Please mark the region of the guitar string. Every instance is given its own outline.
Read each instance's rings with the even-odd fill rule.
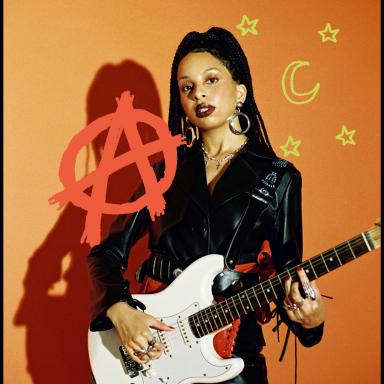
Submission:
[[[241,296],[244,297],[244,293],[253,311],[255,309],[251,303],[246,291],[253,291],[253,294],[259,303],[257,296],[262,292],[268,302],[262,304],[266,304],[270,301],[265,293],[263,286],[263,284],[270,283],[275,295],[274,287],[284,288],[280,280],[277,284],[273,284],[278,278],[278,276],[290,276],[290,272],[295,273],[297,266],[281,273],[273,278],[260,283],[257,285],[246,290],[235,296],[217,304],[212,305],[190,316],[178,321],[184,326],[183,328],[191,335],[184,335],[190,337],[192,341],[196,338],[190,326],[189,318],[194,321],[194,317],[203,319],[204,314],[209,310],[212,316],[214,309],[220,306],[221,307],[226,303],[230,312],[231,306],[227,303],[232,299],[235,308],[238,315],[236,300],[241,303],[245,314],[247,309],[242,303]],[[334,255],[338,256],[336,249],[338,249],[341,253],[347,249],[359,243],[364,244],[363,234],[369,234],[372,241],[372,237],[376,237],[381,231],[381,227],[376,227],[368,231],[356,236],[350,240],[336,247],[332,250],[330,249],[311,258],[304,261],[299,265],[309,264],[307,265],[313,269],[314,266],[324,265],[327,273],[366,253],[371,250],[367,247],[368,250],[356,257],[352,248],[351,250],[353,255],[351,259],[345,261],[341,264],[330,270],[327,267],[325,258]],[[168,332],[158,331],[156,333],[161,332],[163,339],[165,336],[167,346],[171,347],[181,343],[185,344],[184,338],[179,329],[179,324],[170,324],[175,327],[175,331]],[[219,315],[218,318],[222,326],[218,328],[214,316],[213,319],[215,326],[214,328],[209,321],[209,314],[207,320],[211,327],[211,332],[206,325],[206,320],[203,324],[209,333],[204,333],[201,337],[214,331],[224,327],[230,323],[225,315],[224,310],[220,314],[224,316],[227,324],[223,324]],[[160,341],[159,337],[153,334],[156,340]],[[313,271],[315,278],[318,278],[316,272]],[[219,311],[215,310],[217,314],[220,315]],[[374,244],[373,250],[377,248]],[[228,313],[233,317],[232,312]],[[337,257],[340,263],[342,261]],[[261,289],[257,288],[261,285]],[[238,319],[238,316],[234,317]]]
[[[197,317],[197,322],[200,326],[199,330],[195,324],[196,331],[200,334],[202,331],[203,335],[211,333],[215,330],[219,329],[230,323],[234,319],[240,317],[240,314],[237,308],[239,303],[243,308],[239,310],[242,312],[247,313],[248,306],[244,307],[241,297],[245,296],[250,303],[252,311],[255,305],[251,305],[248,294],[244,290],[242,293],[217,304],[218,305],[212,305],[190,316],[191,320],[194,321]],[[283,288],[281,281],[277,281],[277,275],[274,278],[260,283],[256,286],[248,289],[246,291],[252,292],[251,299],[257,298],[258,295],[262,293],[267,300],[264,304],[264,298],[261,305],[268,303],[270,301],[266,293],[263,285],[267,283],[272,287],[276,299],[274,287]],[[313,257],[312,259],[305,260],[301,265],[308,264],[310,260],[315,260],[307,266],[316,267],[320,265],[326,266],[326,261],[321,259],[337,254],[334,250],[328,250],[323,253]],[[348,242],[353,246],[359,243],[363,244],[363,240],[360,234],[342,245],[336,247],[339,251],[341,253],[349,248]],[[184,342],[182,335],[178,332],[174,335],[167,332],[167,341],[170,345],[176,342]],[[294,267],[287,271],[285,271],[278,276],[288,277],[298,267]],[[217,327],[217,324],[215,318],[219,319],[222,327]],[[226,313],[230,315],[233,319],[229,323],[227,318]],[[226,324],[224,325],[222,320],[224,314]],[[233,316],[233,309],[236,310],[237,315]],[[228,310],[223,308],[226,303]],[[217,315],[213,317],[214,309]],[[229,300],[232,300],[233,304],[229,304]],[[275,279],[278,284],[273,284]],[[343,264],[337,266],[345,265],[345,261]],[[315,271],[313,275],[317,276]],[[356,259],[354,257],[350,260]]]
[[[258,296],[262,293],[268,301],[264,302],[264,299],[262,300],[263,304],[261,306],[273,300],[269,300],[267,295],[265,292],[264,285],[269,283],[271,285],[272,289],[276,287],[283,287],[282,281],[277,281],[279,276],[286,278],[292,274],[292,271],[294,275],[297,266],[281,273],[273,278],[260,283],[259,284],[244,291],[226,300],[215,305],[208,307],[212,313],[213,309],[212,307],[216,307],[216,312],[220,315],[225,315],[228,311],[226,310],[223,311],[223,305],[227,304],[229,311],[229,313],[233,319],[240,317],[238,316],[233,316],[231,309],[236,311],[238,314],[238,304],[243,304],[241,303],[245,300],[241,300],[240,296],[244,294],[244,292],[247,297],[249,295],[245,292],[251,293],[252,290],[256,298],[258,301],[257,295]],[[350,240],[340,245],[335,247],[334,250],[330,249],[321,254],[317,255],[310,259],[305,260],[301,265],[308,264],[308,267],[316,267],[322,264],[328,272],[325,266],[328,265],[322,260],[325,256],[329,262],[331,256],[336,255],[336,259],[341,263],[335,268],[331,269],[332,270],[343,265],[347,262],[353,260],[359,256],[352,256],[352,258],[342,263],[338,256],[336,249],[337,249],[341,255],[345,250],[349,249],[348,243],[353,246],[357,244],[366,245],[362,237],[362,234],[356,236]],[[205,313],[207,309],[207,307],[191,316],[197,317],[198,321],[204,320],[204,323],[207,323],[206,318],[207,317]],[[372,234],[377,234],[381,231],[380,228],[374,228],[367,233]],[[230,299],[233,301],[233,305],[228,304]],[[247,313],[243,305],[242,305],[244,312]],[[211,324],[211,333],[214,330]],[[313,270],[315,278],[316,278],[316,274]],[[369,251],[367,247],[367,251],[363,252],[365,253]],[[203,330],[204,334],[206,332]],[[277,284],[273,283],[277,282]],[[258,307],[256,304],[256,308]]]
[[[242,303],[241,297],[245,295],[249,302],[250,301],[247,293],[243,292],[215,305],[212,305],[190,316],[193,321],[196,316],[199,325],[200,323],[200,329],[203,333],[203,335],[207,334],[224,327],[236,318],[241,317],[237,307],[240,303],[243,308],[240,312],[247,313],[246,309]],[[277,280],[277,275],[273,279],[267,280],[257,285],[246,290],[247,291],[255,291],[252,293],[256,296],[262,293],[268,301],[263,303],[262,305],[266,304],[271,301],[265,293],[264,285],[268,283],[272,287],[283,287],[279,280],[275,285],[273,280]],[[317,255],[310,259],[305,260],[301,265],[308,264],[310,260],[318,259],[308,265],[308,267],[313,267],[321,265],[326,266],[325,260],[321,260],[325,255],[325,258],[336,254],[336,251],[330,249],[321,254]],[[335,247],[341,253],[349,248],[348,242],[353,246],[359,243],[366,245],[360,234],[341,245]],[[184,343],[183,339],[181,335],[176,335],[170,339],[171,334],[168,333],[168,342],[172,342],[179,339]],[[278,275],[288,277],[291,273],[296,270],[297,266],[281,273]],[[379,233],[380,231],[379,227],[370,231],[370,235]],[[206,312],[208,311],[212,314],[215,309],[219,317],[212,317]],[[225,314],[228,313],[233,319],[229,323]],[[217,328],[217,324],[215,318],[220,319],[221,326]],[[228,310],[224,310],[223,304],[227,304]],[[235,309],[237,315],[233,316],[232,310]],[[338,267],[344,265],[348,260],[337,266]],[[254,310],[255,303],[250,307]],[[229,304],[229,300],[233,301],[232,305]],[[225,325],[221,320],[225,318]],[[356,259],[353,256],[349,261]],[[215,324],[212,326],[211,320]],[[261,285],[261,289],[257,287]],[[187,318],[182,320],[188,320]],[[365,254],[368,250],[364,252]],[[197,331],[196,324],[195,327]],[[315,277],[316,273],[314,273]]]
[[[190,318],[194,323],[195,317],[200,325],[200,333],[203,332],[203,336],[223,327],[229,324],[235,319],[239,317],[238,304],[241,304],[240,312],[247,313],[246,308],[242,303],[241,297],[245,295],[248,301],[252,300],[262,293],[268,301],[261,304],[261,306],[271,301],[265,293],[265,287],[262,285],[269,284],[273,288],[284,288],[283,284],[279,281],[278,276],[285,278],[295,273],[297,266],[281,273],[273,278],[260,283],[222,302],[212,305],[201,310],[190,316],[178,321],[187,324],[186,329],[193,333],[188,320]],[[302,262],[301,265],[309,263],[308,267],[317,267],[322,264],[328,272],[325,261],[321,259],[333,256],[338,254],[334,250],[330,249],[320,254],[315,256]],[[165,336],[168,345],[175,345],[175,343],[185,343],[183,337],[178,328],[179,324],[170,324],[175,327],[177,331],[174,335],[173,332],[163,332],[163,337]],[[366,245],[360,234],[350,240],[335,247],[341,253],[350,248],[349,245],[354,246],[360,243]],[[375,228],[368,232],[371,236],[376,235],[382,230],[379,228]],[[352,256],[352,258],[339,265],[331,270],[335,269],[356,258]],[[249,297],[245,291],[252,292],[255,297]],[[229,322],[225,314],[229,314],[233,319]],[[216,319],[220,319],[221,327],[217,327]],[[253,303],[251,311],[259,307]],[[234,308],[237,314],[233,316],[232,311]],[[219,317],[212,317],[214,311]],[[226,303],[228,310],[223,310]],[[222,318],[226,322],[223,326]],[[232,306],[228,301],[233,301]],[[211,325],[211,320],[216,324]],[[363,253],[368,253],[368,249]],[[211,312],[211,316],[207,312]],[[196,331],[197,328],[195,323]]]
[[[227,300],[235,301],[234,305],[237,306],[245,300],[240,300],[240,296],[248,296],[248,293],[252,293],[258,297],[261,293],[268,301],[264,303],[264,299],[261,300],[263,304],[262,305],[266,303],[270,301],[267,293],[270,294],[270,286],[273,291],[274,299],[277,299],[274,288],[283,286],[279,278],[280,277],[284,278],[292,275],[292,271],[294,275],[297,266],[281,273],[273,278],[260,283],[256,286],[250,288],[235,296]],[[332,250],[328,250],[323,253],[316,256],[310,259],[304,261],[301,265],[306,267],[305,268],[309,271],[306,273],[310,273],[309,269],[312,269],[315,278],[319,277],[314,270],[314,267],[318,267],[320,265],[325,266],[324,271],[327,270],[328,272],[327,266],[329,266],[326,262],[322,260],[325,256],[329,261],[332,256],[337,255],[337,251]],[[350,247],[348,245],[344,246],[342,247],[336,247],[341,255],[345,250]],[[361,240],[355,238],[354,241],[350,241],[354,247],[358,243],[364,244]],[[336,267],[338,267],[345,264],[345,260],[343,264],[340,259],[341,264]],[[199,313],[204,316],[203,310]],[[342,259],[346,259],[344,255],[342,255]],[[219,304],[216,308],[221,309]],[[349,260],[355,259],[355,256]],[[229,307],[233,310],[233,306]]]

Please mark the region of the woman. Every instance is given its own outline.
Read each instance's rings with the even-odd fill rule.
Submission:
[[[171,187],[165,194],[166,212],[152,223],[146,208],[134,214],[119,218],[107,239],[92,249],[88,259],[91,277],[92,329],[101,330],[114,325],[131,358],[140,363],[161,357],[163,345],[153,339],[150,327],[166,331],[173,329],[148,314],[136,309],[122,275],[127,266],[127,259],[131,247],[148,230],[151,257],[142,265],[141,276],[145,278],[146,293],[161,289],[196,259],[208,254],[217,253],[224,256],[225,271],[214,279],[213,292],[217,298],[228,296],[299,263],[302,257],[301,176],[291,163],[277,158],[272,149],[259,111],[254,100],[251,77],[246,57],[233,35],[224,29],[214,27],[204,33],[192,32],[186,35],[177,49],[172,67],[170,92],[169,126],[173,134],[183,133],[187,140],[187,145],[179,150],[177,171]],[[215,345],[222,356],[241,356],[245,362],[245,369],[229,383],[267,383],[266,363],[261,351],[265,344],[260,325],[270,318],[268,307],[246,315],[232,325],[232,330],[218,334]],[[305,291],[299,290],[299,283],[288,279],[284,282],[285,293],[276,302],[279,314],[303,345],[312,346],[320,341],[323,331],[323,306],[320,293],[314,282],[310,282],[301,268],[296,272]],[[155,168],[159,178],[165,165],[160,163]]]

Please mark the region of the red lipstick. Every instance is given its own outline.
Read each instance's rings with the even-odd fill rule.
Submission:
[[[197,117],[200,118],[206,117],[213,113],[213,112],[215,109],[215,107],[208,104],[200,104],[196,106],[195,111]]]

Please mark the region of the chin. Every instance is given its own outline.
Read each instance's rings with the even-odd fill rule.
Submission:
[[[210,130],[224,128],[228,128],[228,123],[226,120],[223,124],[223,122],[219,122],[205,118],[206,119],[199,119],[201,120],[196,122],[196,126],[201,130]]]

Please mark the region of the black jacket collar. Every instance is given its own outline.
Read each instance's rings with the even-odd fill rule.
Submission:
[[[227,201],[239,194],[250,191],[256,180],[258,180],[266,168],[259,163],[269,162],[275,158],[271,156],[261,156],[257,154],[257,147],[254,140],[250,139],[244,148],[239,152],[219,179],[211,197],[207,185],[205,167],[203,152],[200,147],[193,152],[184,156],[179,161],[174,181],[174,186],[183,190],[199,207],[204,214],[208,217],[210,209],[214,211]]]

